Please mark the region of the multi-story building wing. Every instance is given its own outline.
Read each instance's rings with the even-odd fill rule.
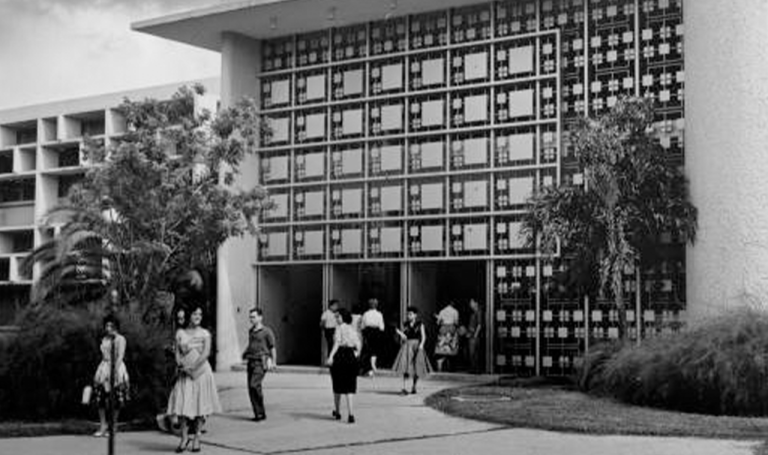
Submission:
[[[139,100],[147,98],[168,99],[182,86],[200,82],[207,88],[207,94],[198,101],[199,106],[215,110],[218,99],[218,79],[208,79],[121,92],[9,109],[0,110],[0,329],[11,327],[19,308],[29,301],[33,276],[24,273],[21,263],[32,250],[54,236],[54,230],[41,224],[42,217],[65,197],[70,187],[82,178],[88,165],[81,152],[84,136],[105,141],[116,140],[126,130],[125,120],[116,108],[126,99]]]

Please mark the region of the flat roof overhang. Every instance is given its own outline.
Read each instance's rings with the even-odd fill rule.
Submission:
[[[490,0],[247,0],[238,2],[223,4],[131,23],[133,30],[219,52],[222,44],[222,35],[227,32],[236,33],[256,39],[267,39],[329,28],[380,20],[441,9],[486,3]]]

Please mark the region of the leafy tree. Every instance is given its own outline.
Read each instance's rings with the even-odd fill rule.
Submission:
[[[181,88],[170,100],[124,101],[118,109],[126,120],[127,132],[111,143],[87,139],[83,154],[91,164],[82,180],[70,190],[66,203],[55,208],[47,215],[47,222],[61,226],[59,235],[33,252],[27,265],[40,264],[40,279],[36,286],[36,299],[65,301],[82,297],[82,289],[115,289],[124,303],[139,303],[146,317],[153,313],[158,293],[169,288],[176,276],[192,268],[212,273],[218,247],[228,238],[255,232],[254,218],[264,206],[266,192],[260,187],[244,189],[234,186],[240,166],[248,154],[253,153],[263,132],[255,101],[245,100],[214,115],[207,111],[195,112],[195,97],[204,93],[202,86]]]
[[[625,270],[640,266],[644,258],[654,258],[663,246],[660,240],[662,235],[670,235],[683,241],[694,242],[697,226],[697,211],[689,199],[686,179],[679,167],[673,163],[651,134],[654,111],[651,100],[638,98],[621,98],[609,112],[597,118],[585,118],[572,130],[576,157],[585,177],[583,185],[548,187],[537,192],[530,200],[530,207],[523,221],[523,231],[532,245],[537,242],[544,251],[554,253],[558,239],[568,254],[582,290],[589,290],[591,282],[612,298],[619,313],[619,330],[621,339],[625,336],[626,314],[622,293],[622,276]]]

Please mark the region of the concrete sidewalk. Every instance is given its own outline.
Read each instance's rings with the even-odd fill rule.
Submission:
[[[285,371],[267,375],[265,389],[268,420],[257,423],[252,421],[243,372],[216,373],[225,413],[210,418],[203,440],[203,453],[219,455],[250,454],[441,454],[475,455],[479,454],[554,455],[750,455],[758,442],[702,439],[579,435],[513,428],[447,416],[424,405],[423,398],[430,393],[456,384],[445,379],[423,381],[418,395],[400,396],[401,380],[394,377],[361,378],[355,404],[356,425],[331,419],[332,400],[329,377],[318,370],[302,373]],[[106,454],[107,440],[85,436],[53,436],[33,438],[0,439],[0,454],[69,455]],[[178,442],[176,437],[158,432],[119,433],[115,452],[122,455],[153,453],[172,453]]]

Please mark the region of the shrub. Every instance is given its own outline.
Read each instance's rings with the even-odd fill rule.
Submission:
[[[102,324],[104,313],[98,310],[79,308],[57,308],[53,306],[36,306],[23,311],[18,320],[20,330],[3,355],[8,360],[0,363],[0,388],[8,392],[0,396],[1,417],[34,420],[60,419],[66,417],[93,417],[96,412],[80,405],[83,386],[90,384],[101,357],[99,346],[103,333]],[[126,363],[131,381],[131,400],[121,417],[126,419],[150,417],[165,406],[173,363],[165,351],[169,341],[168,329],[144,326],[128,314],[120,314],[121,332],[127,339]]]
[[[768,369],[766,361],[768,350],[768,313],[756,309],[743,307],[709,320],[676,334],[643,341],[642,345],[606,346],[597,347],[588,357],[579,373],[579,385],[584,391],[612,396],[628,403],[699,413],[737,415],[768,415]]]

